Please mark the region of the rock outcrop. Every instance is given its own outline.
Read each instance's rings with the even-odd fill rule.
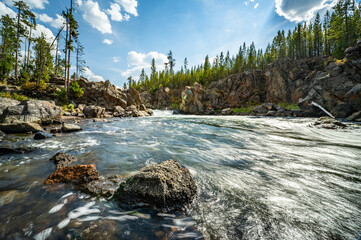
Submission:
[[[56,121],[60,121],[62,111],[60,107],[55,106],[53,102],[37,100],[27,100],[15,105],[13,105],[17,102],[13,102],[5,108],[0,116],[0,130],[9,133],[39,132],[43,130],[39,124],[50,124]]]
[[[18,105],[19,104],[21,103],[19,101],[6,98],[0,97],[0,116],[2,115],[4,110],[9,107]]]
[[[114,195],[114,199],[120,203],[134,205],[140,205],[144,204],[150,206],[168,210],[173,210],[180,209],[193,201],[197,194],[197,187],[188,169],[184,168],[177,162],[173,160],[169,160],[158,164],[148,166],[143,168],[138,172],[121,183],[118,189]]]

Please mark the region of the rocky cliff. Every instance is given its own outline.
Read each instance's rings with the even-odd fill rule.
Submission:
[[[259,71],[247,72],[240,74],[231,75],[224,79],[214,82],[204,89],[197,83],[193,86],[186,87],[179,97],[182,101],[180,108],[181,112],[193,114],[206,114],[216,110],[241,107],[248,104],[275,103],[299,104],[299,107],[310,116],[315,115],[319,115],[319,110],[311,105],[313,101],[325,108],[337,117],[344,118],[349,116],[353,113],[361,110],[361,40],[356,46],[346,50],[346,58],[342,60],[337,60],[330,57],[320,57],[296,60],[283,59],[270,64],[264,72]],[[168,98],[162,95],[158,95],[159,102],[163,104],[169,102]],[[147,94],[142,93],[145,102],[147,102]]]

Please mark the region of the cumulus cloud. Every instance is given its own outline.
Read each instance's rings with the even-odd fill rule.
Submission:
[[[46,4],[50,3],[49,2],[48,0],[22,0],[31,8],[44,9]],[[12,6],[13,6],[13,0],[6,0],[4,1],[7,5]]]
[[[136,0],[116,0],[117,3],[119,3],[119,5],[123,7],[123,8],[126,12],[135,16],[138,16],[137,8],[138,4],[138,1]]]
[[[119,4],[115,3],[111,3],[110,7],[111,8],[107,10],[107,13],[111,16],[111,20],[116,21],[123,21],[123,15],[121,13],[121,8]]]
[[[40,14],[38,17],[40,21],[44,22],[45,23],[49,23],[52,27],[57,28],[61,28],[64,24],[65,19],[60,15],[58,14],[56,14],[56,19],[55,19],[51,17],[46,14]]]
[[[16,15],[16,13],[11,9],[7,7],[4,3],[0,2],[0,17],[4,15],[8,15],[7,14],[11,17],[15,17]]]
[[[96,81],[94,82],[104,81],[104,78],[103,77],[99,75],[95,75],[88,67],[85,67],[84,70],[83,74],[85,78],[86,77],[89,81]]]
[[[277,14],[284,17],[290,21],[296,22],[307,21],[311,20],[315,15],[319,11],[332,7],[338,0],[305,0],[301,1],[287,0],[275,0],[275,4]]]
[[[113,44],[113,41],[109,39],[104,39],[103,42],[104,44],[111,45]]]
[[[98,2],[95,2],[91,0],[89,0],[85,2],[78,1],[78,5],[80,2],[80,8],[82,11],[84,20],[88,22],[91,26],[99,31],[104,34],[107,33],[112,33],[112,29],[108,17],[105,12],[101,11]]]
[[[122,73],[122,76],[127,77],[131,76],[135,78],[137,80],[143,68],[145,69],[148,74],[150,72],[151,62],[153,58],[155,59],[157,70],[161,70],[164,69],[164,63],[168,62],[167,56],[161,53],[155,52],[150,52],[146,54],[140,53],[134,52],[136,51],[131,51],[130,53],[129,51],[127,58],[128,66],[128,70]]]

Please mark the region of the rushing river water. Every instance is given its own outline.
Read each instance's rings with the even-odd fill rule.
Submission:
[[[227,116],[223,117],[187,116],[175,116],[166,111],[155,111],[155,117],[114,119],[107,123],[84,122],[82,132],[60,136],[52,139],[36,141],[26,136],[12,136],[3,141],[12,144],[19,144],[36,147],[36,152],[22,155],[8,155],[0,157],[0,239],[74,239],[93,222],[101,229],[106,230],[107,235],[94,235],[94,239],[287,239],[361,239],[361,125],[352,125],[346,130],[328,130],[309,126],[315,119],[264,118]],[[173,159],[190,169],[198,187],[198,197],[186,213],[165,214],[149,210],[126,211],[118,208],[114,203],[94,198],[78,191],[70,185],[44,186],[43,181],[56,169],[49,159],[59,151],[77,156],[82,164],[95,163],[100,174],[106,176],[118,174],[126,176],[147,165]]]

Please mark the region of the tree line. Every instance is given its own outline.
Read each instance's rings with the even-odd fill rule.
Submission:
[[[59,75],[65,77],[65,88],[68,92],[70,85],[70,78],[78,79],[85,66],[85,61],[81,58],[84,54],[84,48],[79,40],[78,24],[74,17],[74,7],[73,0],[70,0],[70,7],[65,9],[61,14],[64,20],[64,24],[58,31],[56,37],[49,42],[43,32],[39,37],[34,37],[34,31],[37,27],[36,17],[29,7],[23,0],[18,1],[13,1],[13,5],[16,10],[16,16],[3,15],[0,20],[0,81],[11,81],[17,85],[30,85],[36,87],[41,86],[48,82],[52,75]],[[70,77],[71,59],[71,55],[74,51],[76,55],[76,72]],[[62,41],[63,43],[63,48],[60,47]],[[62,57],[61,49],[64,55]],[[51,53],[55,51],[55,55]]]
[[[175,72],[174,69],[176,61],[171,50],[168,54],[168,61],[165,65],[164,70],[160,71],[156,69],[155,58],[151,63],[151,72],[149,76],[142,70],[138,81],[135,81],[132,76],[128,78],[128,82],[124,84],[124,88],[133,87],[141,91],[154,91],[160,87],[180,88],[198,82],[203,85],[207,85],[213,82],[226,77],[231,74],[242,73],[246,71],[265,70],[267,65],[277,60],[287,58],[292,60],[320,56],[332,56],[339,59],[343,58],[345,49],[356,44],[361,37],[361,3],[356,4],[355,0],[339,0],[332,10],[326,12],[322,20],[319,13],[317,13],[315,20],[309,23],[299,23],[292,32],[290,29],[287,33],[283,30],[278,32],[271,43],[267,45],[266,50],[257,49],[253,41],[249,47],[245,43],[241,45],[237,54],[232,56],[230,55],[229,51],[225,54],[222,52],[211,61],[208,55],[206,56],[203,64],[188,68],[188,60],[186,57],[179,71]]]

